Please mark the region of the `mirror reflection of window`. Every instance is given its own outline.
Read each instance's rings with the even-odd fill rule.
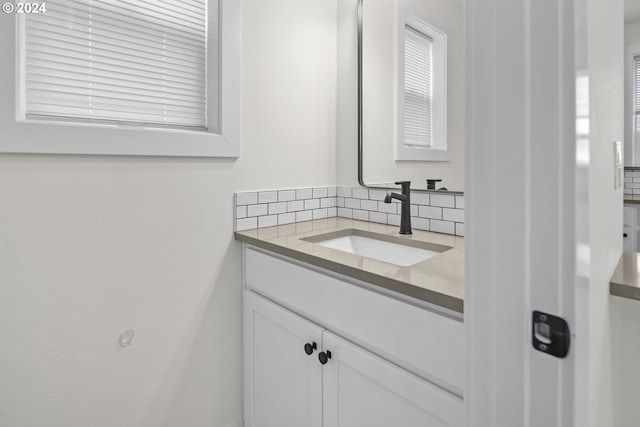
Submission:
[[[430,24],[411,14],[405,15],[401,13],[400,17],[398,53],[398,105],[397,112],[398,129],[397,160],[424,161],[451,161],[451,153],[447,138],[447,35]]]
[[[404,71],[405,76],[404,85],[404,144],[412,146],[432,147],[432,38],[405,24],[405,35],[404,39],[405,57]]]
[[[635,125],[634,128],[634,142],[640,141],[639,136],[640,138],[640,55],[634,56],[634,75],[633,79],[634,97],[633,95],[634,103]]]

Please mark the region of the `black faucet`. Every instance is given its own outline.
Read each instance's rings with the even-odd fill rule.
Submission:
[[[391,203],[393,198],[401,201],[401,211],[400,234],[412,234],[410,210],[410,181],[401,181],[399,182],[395,182],[396,185],[401,185],[401,194],[395,193],[387,193],[387,194],[384,200],[385,203]]]

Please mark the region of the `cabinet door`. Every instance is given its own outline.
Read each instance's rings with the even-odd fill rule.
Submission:
[[[323,427],[387,427],[391,426],[414,427],[463,427],[463,403],[462,399],[441,389],[422,379],[328,332],[323,333],[324,351],[331,351],[331,357],[323,369]]]
[[[625,226],[627,225],[623,226],[623,251],[626,252],[635,252],[636,250],[634,244],[634,232],[632,227],[630,226]]]
[[[245,290],[244,295],[243,327],[244,347],[244,407],[245,427],[322,427],[322,369],[318,359],[318,353],[322,347],[322,329],[273,303]],[[315,343],[317,347],[310,356],[305,353],[305,343]]]
[[[637,209],[633,206],[628,205],[624,205],[623,210],[623,225],[626,226],[631,226],[636,224],[636,215]]]

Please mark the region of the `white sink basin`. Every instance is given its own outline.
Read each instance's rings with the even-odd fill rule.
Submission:
[[[452,248],[445,246],[424,242],[405,239],[394,236],[383,235],[354,229],[343,232],[327,234],[304,239],[322,246],[405,267],[411,266]]]

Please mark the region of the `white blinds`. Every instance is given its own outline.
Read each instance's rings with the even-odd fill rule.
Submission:
[[[634,59],[634,106],[636,126],[636,132],[640,131],[640,56],[635,56]]]
[[[432,146],[432,49],[433,40],[429,37],[406,24],[404,38],[404,144],[410,146]]]
[[[25,15],[24,36],[24,64],[25,70],[24,93],[27,118],[61,119],[66,121],[118,123],[137,125],[199,129],[206,129],[206,95],[207,9],[206,0],[77,0],[47,0],[46,14]]]

